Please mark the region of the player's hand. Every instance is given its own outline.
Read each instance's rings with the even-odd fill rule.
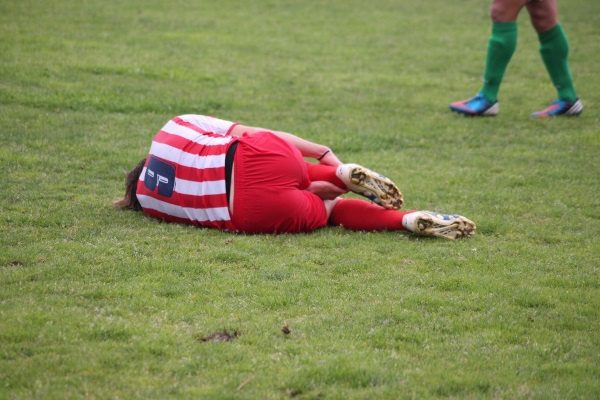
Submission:
[[[317,196],[323,200],[332,200],[348,192],[348,190],[339,188],[339,187],[329,182],[323,181],[314,181],[308,186],[306,190],[317,195]]]

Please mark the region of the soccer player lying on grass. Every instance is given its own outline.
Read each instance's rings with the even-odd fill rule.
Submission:
[[[125,197],[114,204],[119,208],[141,210],[148,215],[162,220],[243,233],[286,233],[309,232],[328,225],[339,226],[356,231],[408,231],[421,235],[453,239],[473,236],[475,224],[465,217],[422,211],[399,212],[403,202],[402,194],[391,180],[359,165],[342,163],[330,148],[311,142],[289,133],[242,125],[212,117],[197,115],[183,115],[170,120],[154,137],[149,154],[127,175]],[[349,191],[362,195],[371,201],[339,197]],[[317,159],[318,163],[307,162],[304,157]]]

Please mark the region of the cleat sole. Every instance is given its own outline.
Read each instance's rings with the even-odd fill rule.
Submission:
[[[350,181],[357,186],[349,189],[370,199],[375,203],[389,209],[399,210],[402,206],[404,201],[401,192],[393,182],[387,178],[383,176],[370,171],[365,168],[360,166],[356,166],[351,170],[350,177]]]

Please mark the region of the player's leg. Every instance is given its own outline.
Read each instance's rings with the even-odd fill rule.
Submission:
[[[402,217],[407,213],[382,208],[363,200],[355,199],[340,199],[333,209],[329,219],[330,225],[338,226],[342,226],[346,229],[360,231],[380,231],[387,230],[391,231],[400,230],[406,230],[402,224]]]
[[[330,225],[341,226],[347,229],[359,231],[393,231],[402,230],[425,236],[435,236],[450,239],[465,238],[473,235],[476,228],[474,223],[466,218],[458,215],[449,215],[423,211],[416,211],[400,212],[381,208],[358,199],[341,199],[335,205],[329,219]]]
[[[311,182],[318,181],[324,181],[329,182],[340,188],[345,190],[349,190],[344,183],[339,178],[336,173],[337,167],[322,164],[312,163],[307,161],[306,165],[309,177]]]
[[[584,108],[576,93],[568,61],[569,47],[566,35],[558,21],[558,11],[557,0],[533,0],[526,5],[533,26],[538,34],[540,45],[539,51],[553,84],[557,91],[558,99],[544,110],[531,114],[535,117],[545,117],[563,115],[580,115]]]
[[[382,207],[397,210],[401,208],[403,203],[403,197],[399,189],[391,180],[380,174],[356,164],[343,164],[337,167],[311,163],[307,163],[308,173],[311,181],[327,181],[343,189],[349,190],[365,197]]]
[[[490,10],[490,16],[492,20],[492,32],[488,42],[485,67],[483,77],[484,82],[478,94],[470,99],[455,102],[450,105],[451,110],[461,114],[476,116],[496,116],[499,110],[499,106],[497,97],[506,69],[517,46],[517,16],[527,0],[493,0]]]
[[[245,233],[286,233],[309,232],[327,225],[328,209],[325,202],[314,194],[304,190],[310,183],[304,159],[297,149],[287,142],[269,133],[265,132],[245,137],[240,140],[235,156],[234,165],[235,170],[234,181],[232,222],[239,231]]]

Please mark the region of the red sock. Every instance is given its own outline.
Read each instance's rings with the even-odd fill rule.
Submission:
[[[347,189],[346,185],[337,177],[336,173],[337,167],[325,165],[306,162],[309,177],[311,182],[316,181],[326,181],[331,183],[343,189]]]
[[[332,211],[329,221],[331,225],[339,226],[340,225],[347,229],[358,231],[406,230],[402,224],[402,219],[404,215],[412,212],[402,212],[386,209],[363,200],[355,199],[341,199],[335,206]]]

